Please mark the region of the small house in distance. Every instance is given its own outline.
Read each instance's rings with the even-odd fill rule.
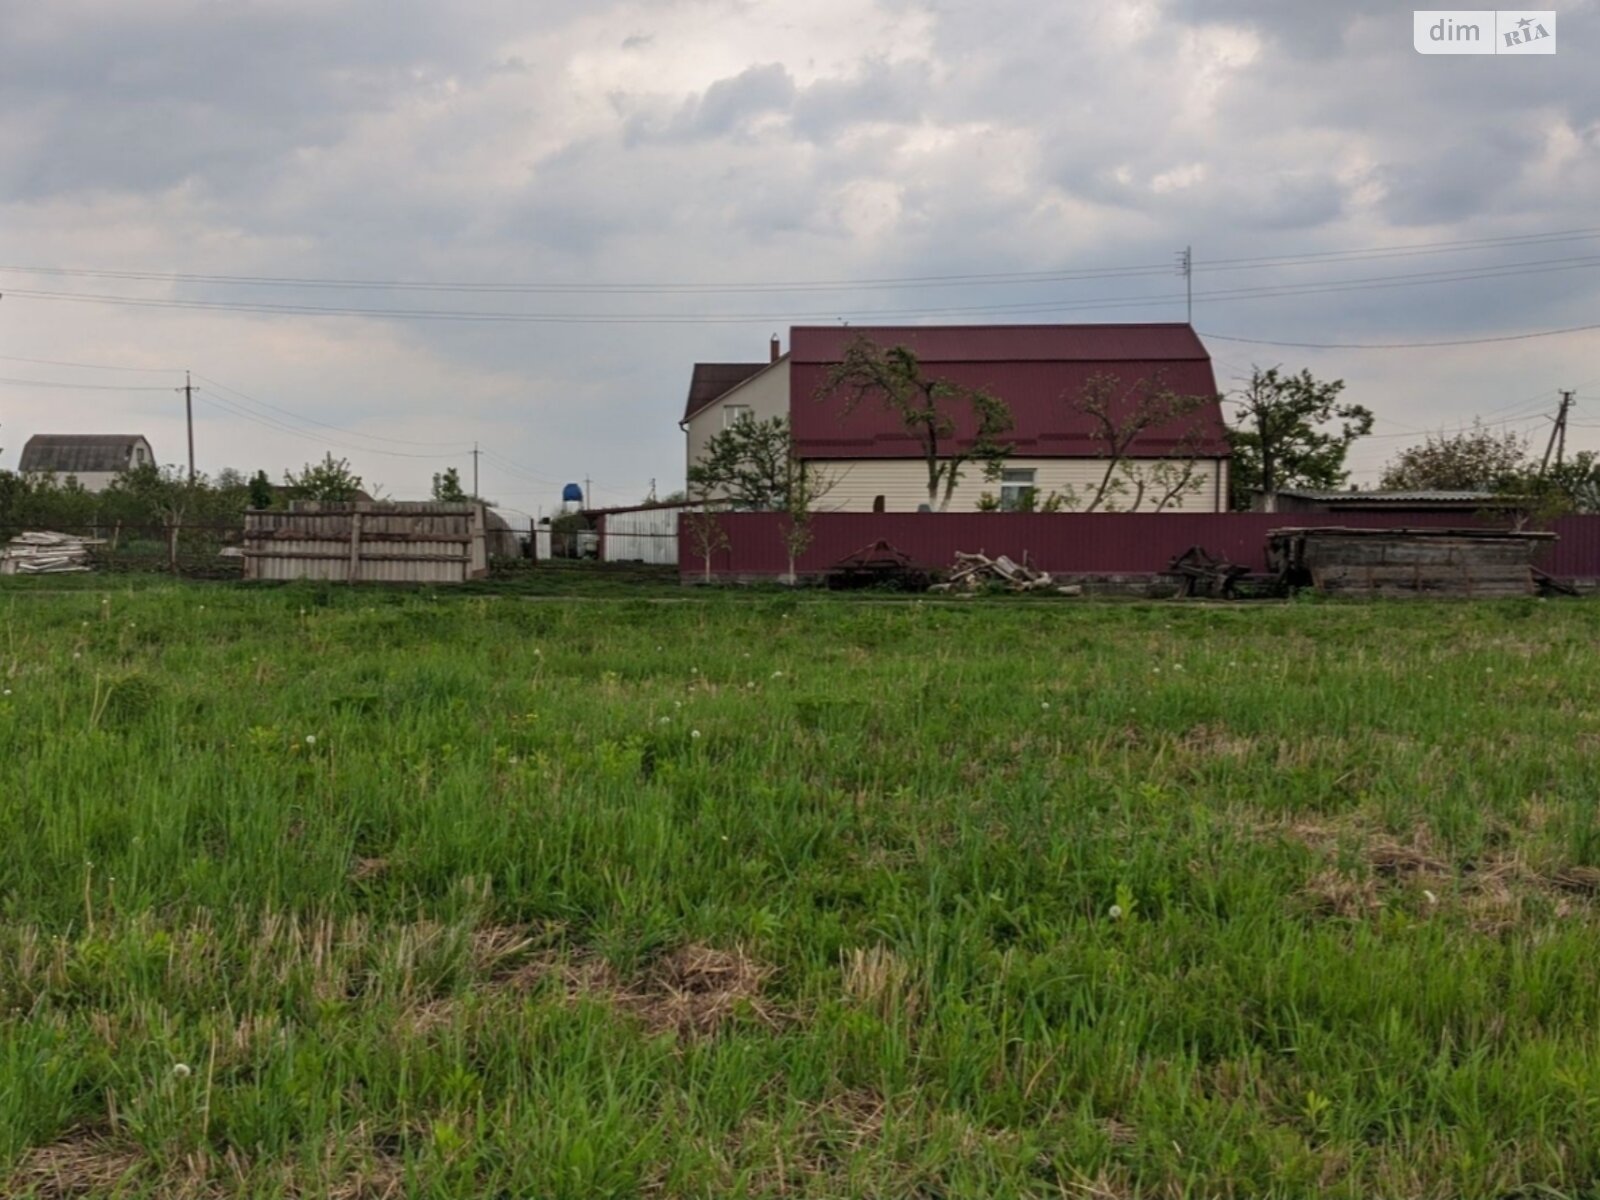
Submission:
[[[51,474],[61,483],[72,477],[85,489],[92,492],[103,491],[120,474],[131,469],[156,463],[153,451],[147,439],[141,435],[119,434],[36,434],[28,439],[22,450],[18,470],[22,475],[37,477]]]

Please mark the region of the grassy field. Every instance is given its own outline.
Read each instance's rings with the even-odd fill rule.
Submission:
[[[787,596],[703,596],[686,603],[155,585],[81,590],[0,589],[0,1195],[198,1197],[988,1196],[1591,1197],[1600,1181],[1599,607],[1585,603],[1206,606],[813,601]]]

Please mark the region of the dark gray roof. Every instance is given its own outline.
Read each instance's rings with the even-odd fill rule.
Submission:
[[[118,434],[84,435],[61,435],[37,434],[27,440],[21,453],[19,470],[25,472],[53,472],[57,474],[104,472],[119,472],[129,467],[135,445],[149,443],[142,435]]]
[[[768,367],[771,363],[695,363],[683,419],[685,421],[736,386]]]

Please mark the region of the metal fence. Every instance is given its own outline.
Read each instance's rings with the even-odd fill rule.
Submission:
[[[949,569],[957,551],[1004,555],[1050,573],[1072,575],[1137,575],[1163,572],[1175,556],[1196,545],[1254,571],[1266,571],[1267,534],[1273,529],[1302,526],[1338,526],[1358,528],[1432,528],[1504,526],[1504,521],[1447,513],[1068,513],[1052,514],[988,513],[819,513],[811,521],[811,543],[795,564],[801,575],[821,575],[844,558],[883,539],[909,556],[917,567],[932,570]],[[724,513],[714,518],[722,535],[709,557],[712,578],[756,579],[781,577],[789,568],[783,533],[789,520],[781,513]],[[1600,515],[1562,517],[1540,525],[1559,537],[1535,562],[1539,569],[1559,578],[1600,579]],[[703,539],[690,534],[680,538],[679,567],[684,578],[700,578],[706,570]]]

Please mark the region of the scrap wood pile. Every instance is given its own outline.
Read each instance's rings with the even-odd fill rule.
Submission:
[[[24,532],[13,538],[0,552],[0,574],[34,574],[86,572],[92,570],[91,547],[103,545],[103,540],[51,532]]]
[[[957,551],[955,564],[944,582],[933,585],[929,590],[935,592],[975,592],[990,584],[997,584],[1016,592],[1050,592],[1070,596],[1081,595],[1081,586],[1057,584],[1050,574],[1016,562],[1003,554],[993,559],[981,552],[973,554]]]

